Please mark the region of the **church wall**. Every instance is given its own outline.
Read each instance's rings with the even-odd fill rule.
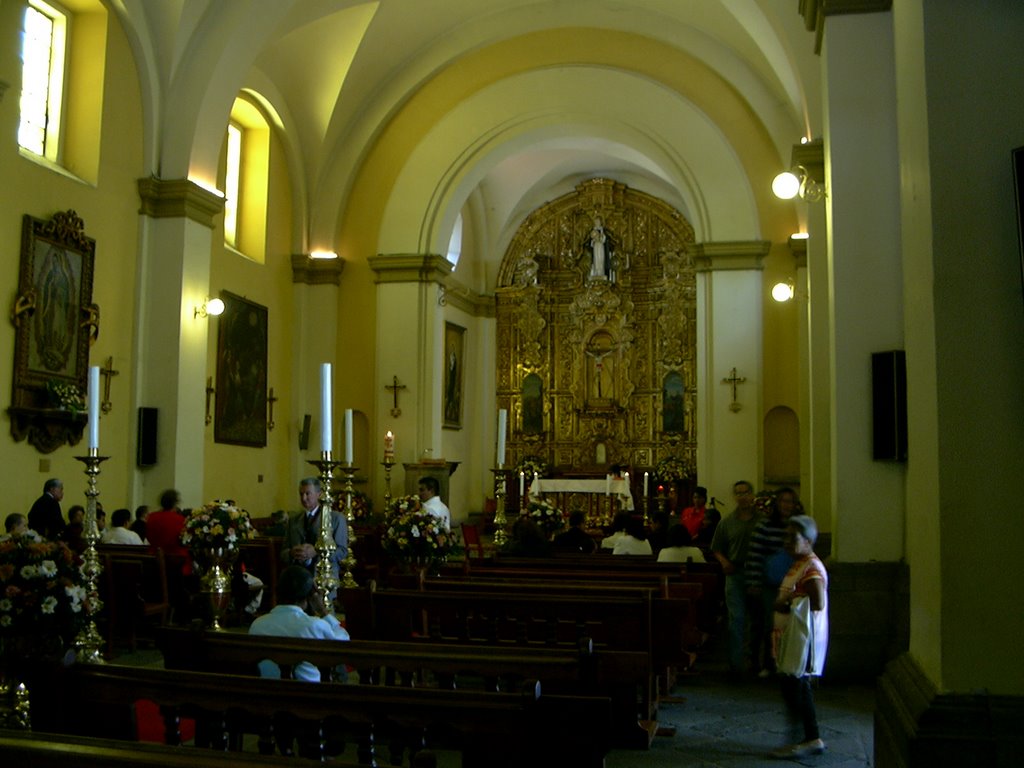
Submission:
[[[100,421],[100,453],[112,458],[103,464],[98,482],[100,501],[108,511],[142,502],[131,497],[131,480],[134,470],[134,438],[136,418],[132,394],[135,383],[132,359],[139,201],[135,186],[142,169],[142,118],[136,68],[126,39],[112,16],[107,19],[102,111],[97,183],[88,184],[19,156],[17,141],[21,79],[20,40],[23,6],[5,2],[0,9],[0,79],[11,85],[0,101],[0,163],[5,181],[0,187],[0,240],[6,253],[2,283],[6,287],[6,301],[12,302],[16,291],[23,214],[46,220],[58,211],[75,210],[84,221],[86,235],[97,240],[92,300],[100,306],[99,340],[90,348],[90,365],[104,365],[109,356],[119,374],[112,380],[110,394],[112,409]],[[9,433],[10,420],[5,414],[0,436],[0,462],[4,466],[6,511],[27,511],[48,477],[57,476],[65,481],[64,509],[85,501],[86,480],[82,464],[73,458],[86,452],[85,438],[75,446],[66,446],[44,456],[26,442],[15,443]],[[7,321],[0,335],[0,406],[9,407],[13,372],[14,327]]]

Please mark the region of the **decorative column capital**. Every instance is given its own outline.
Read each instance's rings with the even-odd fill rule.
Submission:
[[[188,179],[162,179],[155,177],[138,179],[138,187],[140,198],[140,213],[151,218],[187,218],[211,229],[214,227],[214,217],[223,212],[224,200],[223,195],[203,187]]]
[[[306,254],[293,254],[291,258],[293,283],[300,283],[310,285],[320,285],[325,284],[340,285],[340,278],[346,262],[341,258],[327,259],[315,259]]]
[[[442,284],[452,270],[452,265],[445,257],[435,254],[379,254],[368,259],[369,266],[376,274],[376,283],[411,282],[430,282]]]
[[[768,255],[771,245],[770,241],[726,241],[695,244],[694,257],[696,271],[701,272],[732,270],[763,270],[763,260]]]

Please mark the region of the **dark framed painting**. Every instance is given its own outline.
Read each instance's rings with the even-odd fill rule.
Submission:
[[[26,439],[42,452],[48,453],[65,444],[75,445],[82,436],[90,346],[99,334],[99,308],[91,301],[96,242],[85,234],[84,221],[71,209],[44,220],[24,215],[18,290],[11,316],[16,329],[12,402],[12,436],[17,440]]]
[[[225,309],[219,320],[218,334],[214,442],[263,448],[267,443],[267,410],[268,310],[263,306],[223,290],[219,297],[224,301]]]
[[[463,397],[465,328],[446,321],[444,341],[444,369],[443,414],[443,428],[462,429]]]

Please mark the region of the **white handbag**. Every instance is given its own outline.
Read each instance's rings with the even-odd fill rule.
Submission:
[[[805,596],[795,597],[790,606],[789,619],[779,641],[778,654],[776,662],[778,672],[795,676],[803,676],[812,668],[814,637],[814,628],[809,598]]]

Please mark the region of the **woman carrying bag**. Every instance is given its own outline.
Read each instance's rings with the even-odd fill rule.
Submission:
[[[805,515],[797,515],[789,518],[785,547],[794,560],[780,587],[775,605],[773,643],[777,669],[781,677],[782,694],[793,726],[803,725],[804,741],[772,751],[769,756],[780,759],[797,759],[824,752],[825,744],[820,738],[810,681],[812,676],[820,676],[823,670],[828,641],[827,570],[812,550],[817,537],[817,527],[813,519]]]

